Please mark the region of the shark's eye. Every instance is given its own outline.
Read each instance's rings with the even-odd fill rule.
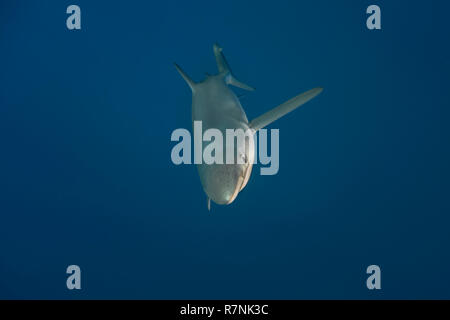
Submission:
[[[246,154],[241,154],[243,153],[240,154],[241,158],[246,165],[248,162],[248,158]]]

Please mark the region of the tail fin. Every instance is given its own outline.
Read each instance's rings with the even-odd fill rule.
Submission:
[[[214,52],[219,73],[224,74],[226,81],[227,84],[230,84],[245,90],[252,91],[256,90],[250,86],[246,84],[241,82],[235,78],[222,52],[222,48],[216,43],[213,47]]]
[[[187,82],[190,87],[193,92],[195,87],[195,82],[191,79],[190,78],[175,62],[174,64],[177,70],[181,75],[186,82]]]
[[[249,125],[252,129],[256,131],[264,127],[283,116],[299,107],[315,97],[323,91],[323,88],[318,87],[310,90],[299,95],[287,101],[282,104],[251,121]]]

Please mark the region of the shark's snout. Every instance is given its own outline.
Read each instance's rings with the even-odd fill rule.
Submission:
[[[244,182],[245,177],[243,167],[242,165],[220,164],[222,165],[211,165],[204,168],[205,172],[201,176],[202,184],[205,192],[212,201],[218,204],[229,204],[233,202],[237,196]]]

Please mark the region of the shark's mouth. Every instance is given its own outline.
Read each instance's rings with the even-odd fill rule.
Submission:
[[[236,185],[234,192],[226,204],[229,204],[233,202],[237,196],[239,192],[244,181],[244,178],[241,176],[240,176]]]
[[[229,204],[233,202],[237,196],[240,191],[245,187],[249,180],[251,173],[253,165],[253,161],[249,162],[243,171],[242,175],[238,177],[238,183],[237,181],[236,187],[232,195],[228,201],[227,204]]]

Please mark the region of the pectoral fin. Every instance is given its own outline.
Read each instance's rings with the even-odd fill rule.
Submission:
[[[180,66],[178,66],[175,62],[174,64],[177,70],[189,86],[190,87],[193,92],[195,88],[195,82],[182,70]]]
[[[323,88],[318,87],[310,90],[299,95],[291,99],[271,110],[251,121],[249,125],[252,129],[256,131],[266,126],[290,112],[294,110],[307,102],[315,97],[323,91]]]

